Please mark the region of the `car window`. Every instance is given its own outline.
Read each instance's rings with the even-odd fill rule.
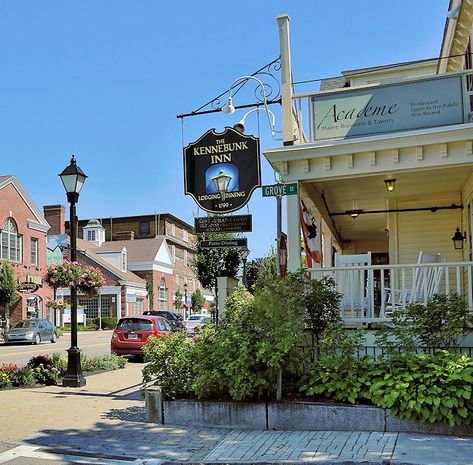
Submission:
[[[125,318],[127,319],[120,320],[117,326],[117,329],[124,330],[129,330],[136,331],[140,330],[147,331],[153,331],[153,325],[151,320],[134,318]]]
[[[162,331],[172,331],[171,327],[170,327],[169,323],[164,320],[157,320],[158,328]]]
[[[24,328],[37,327],[38,323],[37,321],[29,320],[20,320],[13,325],[12,328]]]
[[[189,320],[193,321],[191,320],[199,320],[203,317],[195,315],[194,315],[192,316],[191,317],[190,315]]]

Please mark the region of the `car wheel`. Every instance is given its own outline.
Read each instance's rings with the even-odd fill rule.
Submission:
[[[39,334],[35,334],[34,341],[33,339],[33,344],[36,345],[40,344],[41,340],[41,338]]]
[[[58,339],[58,337],[56,333],[54,331],[51,339],[52,344],[53,343],[56,343]]]

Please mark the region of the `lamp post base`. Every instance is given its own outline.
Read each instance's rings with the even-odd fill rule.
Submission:
[[[86,385],[86,380],[82,373],[80,359],[80,349],[76,347],[72,347],[67,350],[68,354],[68,365],[67,370],[64,376],[62,381],[62,385],[66,387],[81,387]]]

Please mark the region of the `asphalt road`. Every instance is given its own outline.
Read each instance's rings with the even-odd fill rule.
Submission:
[[[0,343],[0,364],[10,363],[14,363],[20,366],[26,365],[30,358],[35,355],[42,354],[50,355],[55,352],[61,353],[65,356],[67,356],[66,350],[71,346],[70,333],[66,333],[60,337],[57,343],[43,342],[38,345],[22,344],[8,344]],[[88,356],[98,356],[110,354],[110,342],[112,333],[111,329],[106,331],[78,332],[78,347]]]

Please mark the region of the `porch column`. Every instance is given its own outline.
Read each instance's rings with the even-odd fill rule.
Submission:
[[[295,195],[290,195],[286,196],[286,213],[287,223],[286,227],[287,233],[287,242],[288,264],[288,271],[293,272],[300,268],[301,246],[300,227],[299,194]]]
[[[278,23],[281,64],[281,91],[283,143],[285,145],[292,145],[294,142],[294,123],[292,101],[292,81],[291,56],[290,49],[289,26],[290,17],[286,14],[277,16],[276,18]]]

